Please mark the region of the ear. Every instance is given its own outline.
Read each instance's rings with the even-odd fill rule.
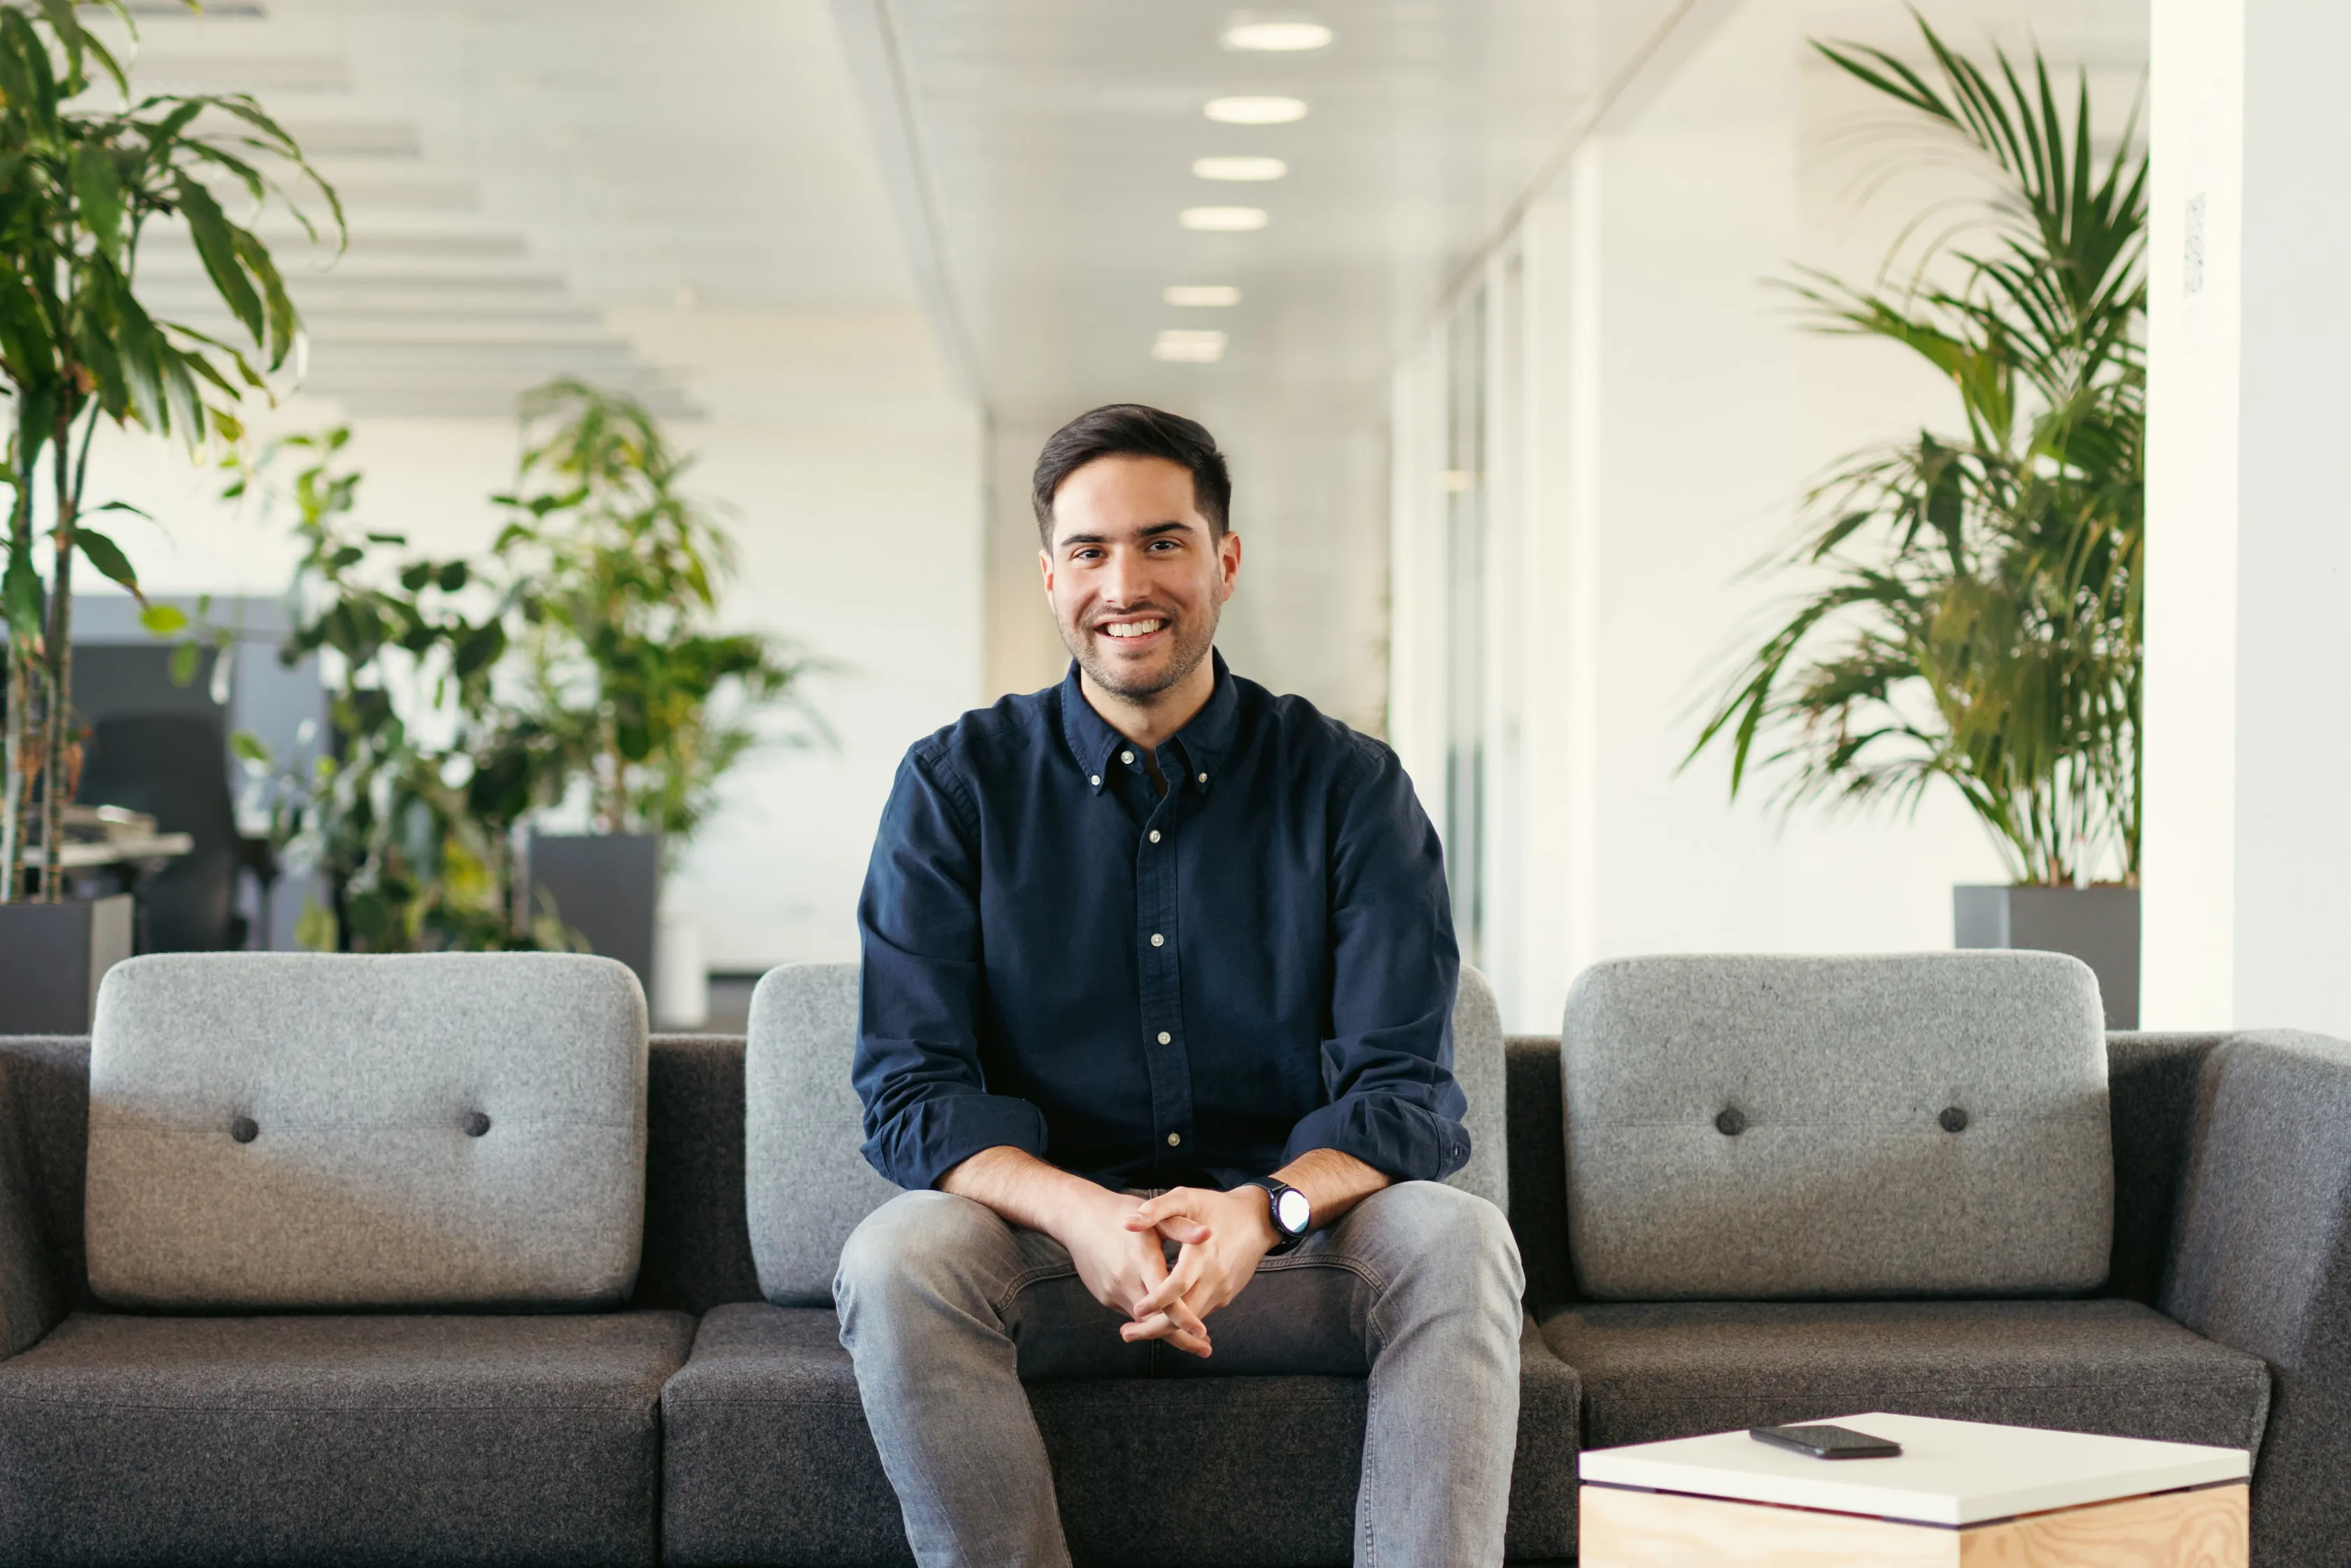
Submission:
[[[1039,560],[1044,591],[1050,598],[1054,587],[1054,565],[1052,558],[1049,551],[1040,549]]]
[[[1241,539],[1237,533],[1228,531],[1218,541],[1219,572],[1222,597],[1228,599],[1235,591],[1242,556]]]

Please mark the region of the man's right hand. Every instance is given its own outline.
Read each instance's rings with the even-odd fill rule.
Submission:
[[[1137,1319],[1137,1303],[1166,1279],[1168,1271],[1159,1231],[1129,1229],[1127,1222],[1141,1207],[1137,1201],[1061,1170],[1018,1148],[1000,1146],[981,1151],[954,1166],[938,1181],[939,1189],[984,1204],[1012,1223],[1052,1236],[1069,1251],[1081,1281],[1099,1302],[1130,1320]],[[1178,1349],[1205,1357],[1213,1348],[1204,1322],[1186,1303],[1177,1301],[1166,1310],[1165,1339]]]
[[[1169,1272],[1157,1229],[1133,1230],[1126,1223],[1140,1208],[1135,1200],[1087,1183],[1093,1196],[1076,1195],[1066,1228],[1050,1231],[1069,1250],[1081,1280],[1097,1301],[1134,1321],[1158,1314],[1158,1307],[1144,1314],[1138,1304],[1165,1281]],[[1172,1329],[1163,1337],[1177,1348],[1205,1358],[1212,1350],[1205,1323],[1180,1300],[1166,1308]]]

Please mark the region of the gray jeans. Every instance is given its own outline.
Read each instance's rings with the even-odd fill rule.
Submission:
[[[1118,1336],[1122,1316],[1092,1300],[1058,1241],[1012,1225],[975,1201],[938,1192],[904,1192],[868,1216],[846,1244],[835,1284],[842,1342],[852,1354],[865,1413],[903,1510],[910,1547],[924,1568],[1065,1568],[1068,1559],[1046,1450],[1021,1385],[1024,1379],[1170,1375],[1369,1375],[1368,1415],[1356,1512],[1355,1562],[1362,1568],[1483,1568],[1500,1563],[1518,1412],[1521,1264],[1505,1218],[1487,1201],[1438,1184],[1411,1181],[1378,1192],[1288,1254],[1264,1260],[1246,1291],[1209,1320],[1216,1354],[1204,1362],[1156,1341],[1129,1345]]]

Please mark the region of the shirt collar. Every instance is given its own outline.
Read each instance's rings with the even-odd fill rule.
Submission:
[[[1180,747],[1189,770],[1186,778],[1196,789],[1205,789],[1215,775],[1217,763],[1228,749],[1238,727],[1239,702],[1234,681],[1219,651],[1210,650],[1215,684],[1208,701],[1172,740]],[[1061,726],[1066,744],[1096,795],[1104,789],[1113,754],[1133,743],[1107,724],[1088,702],[1082,691],[1079,666],[1073,658],[1061,687]]]

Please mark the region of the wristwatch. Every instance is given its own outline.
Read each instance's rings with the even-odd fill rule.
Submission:
[[[1259,1187],[1268,1195],[1270,1218],[1280,1239],[1268,1255],[1285,1253],[1299,1245],[1311,1227],[1311,1203],[1305,1194],[1275,1177],[1249,1178],[1244,1185]]]

